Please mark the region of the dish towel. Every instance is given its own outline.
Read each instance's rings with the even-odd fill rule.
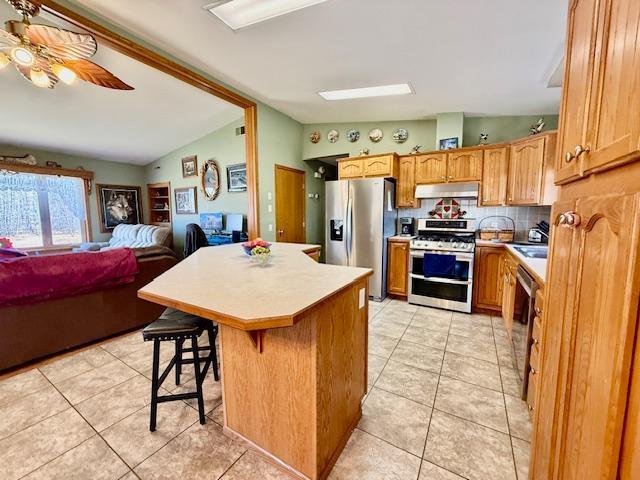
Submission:
[[[424,254],[423,263],[423,273],[425,277],[442,277],[453,278],[455,274],[456,259],[455,255],[428,254]]]

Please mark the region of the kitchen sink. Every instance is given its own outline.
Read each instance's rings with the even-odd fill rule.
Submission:
[[[515,246],[512,248],[524,256],[528,258],[545,259],[547,258],[548,248],[547,246]]]

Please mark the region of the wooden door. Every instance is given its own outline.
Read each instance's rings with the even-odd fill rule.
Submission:
[[[506,204],[508,174],[509,148],[505,146],[502,147],[486,149],[484,153],[481,193],[480,204],[484,206],[494,206]]]
[[[618,466],[638,313],[638,292],[640,288],[638,245],[640,241],[640,194],[624,195],[614,194],[577,199],[576,211],[581,221],[573,238],[572,249],[579,251],[578,263],[571,266],[577,271],[575,283],[570,286],[576,291],[571,314],[555,319],[564,322],[563,337],[572,339],[567,354],[567,381],[562,385],[566,395],[562,404],[567,415],[560,418],[559,470],[561,478],[615,478],[618,474]]]
[[[446,153],[434,153],[430,154],[420,155],[416,157],[416,168],[415,172],[417,184],[422,184],[441,183],[446,182]]]
[[[362,177],[364,174],[364,164],[362,159],[350,159],[346,160],[342,160],[338,162],[338,173],[339,179],[356,178]]]
[[[600,2],[600,27],[603,32],[602,39],[603,45],[597,52],[601,55],[597,59],[592,98],[589,108],[589,125],[587,137],[588,152],[583,154],[582,170],[586,173],[607,168],[640,159],[640,2],[636,0],[609,0]]]
[[[579,173],[579,162],[575,157],[575,146],[586,144],[586,129],[589,106],[588,100],[593,73],[593,67],[597,26],[596,10],[600,0],[571,0],[569,9],[566,48],[563,93],[560,116],[559,153],[556,157],[556,182],[564,182],[572,178],[576,178]]]
[[[482,172],[483,150],[464,150],[457,152],[447,154],[447,181],[452,182],[462,182],[481,181],[482,177]]]
[[[408,272],[409,250],[409,243],[405,241],[389,241],[388,280],[388,293],[404,296],[408,295]]]
[[[542,183],[544,170],[545,152],[545,137],[540,137],[511,145],[510,162],[508,178],[508,195],[507,202],[511,205],[535,205],[541,203]]]
[[[385,156],[371,157],[363,159],[364,170],[363,171],[364,176],[369,177],[389,177],[393,176],[393,171],[394,155],[383,155]]]
[[[407,157],[401,157],[399,161],[398,178],[396,190],[396,208],[416,208],[420,206],[420,200],[415,198],[415,188],[416,184],[415,179],[415,157],[411,156]]]
[[[562,319],[567,311],[572,309],[573,291],[569,288],[576,271],[573,267],[577,261],[578,252],[572,252],[573,230],[552,225],[550,242],[548,273],[545,286],[545,301],[542,321],[541,366],[540,376],[537,382],[538,397],[535,402],[534,423],[531,454],[530,479],[552,479],[553,462],[552,455],[555,449],[557,426],[556,418],[558,402],[558,396],[560,352],[562,344]],[[560,201],[553,205],[551,215],[552,221],[558,219],[562,213],[572,211],[575,206],[575,201]]]
[[[281,242],[300,243],[304,243],[306,238],[305,227],[305,172],[303,171],[280,165],[275,165],[275,182],[276,210],[275,214],[276,220],[276,241]]]
[[[503,271],[501,265],[503,261],[503,249],[501,248],[478,246],[475,253],[475,262],[474,303],[474,307],[499,311],[501,309],[504,278]]]

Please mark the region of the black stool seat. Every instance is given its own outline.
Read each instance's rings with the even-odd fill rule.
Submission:
[[[188,337],[194,335],[199,336],[205,329],[205,320],[198,316],[171,309],[167,309],[160,317],[160,318],[149,325],[143,330],[142,334],[145,341],[156,338],[163,339],[174,339],[177,337]]]
[[[201,425],[205,423],[204,404],[202,385],[210,366],[212,367],[214,378],[218,382],[219,377],[215,342],[219,328],[211,322],[195,315],[168,308],[163,313],[158,320],[147,326],[142,332],[144,341],[153,341],[152,387],[151,402],[150,431],[156,430],[157,403],[195,398],[198,400],[198,408]],[[166,379],[171,370],[175,367],[176,385],[180,385],[181,367],[186,364],[194,364],[196,391],[170,395],[158,395],[160,387]],[[160,344],[164,341],[173,341],[175,345],[175,354],[161,375],[159,366],[160,360]],[[208,334],[209,346],[198,346],[198,338],[205,330]],[[185,348],[184,341],[191,339],[191,348]],[[192,358],[183,358],[183,353],[192,353]],[[200,357],[200,351],[210,352],[204,357]]]

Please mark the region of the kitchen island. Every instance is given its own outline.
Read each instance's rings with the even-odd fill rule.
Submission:
[[[361,402],[367,387],[368,278],[373,272],[369,269],[318,264],[309,256],[318,251],[318,246],[278,243],[272,245],[272,261],[266,268],[253,263],[239,245],[202,248],[137,292],[140,298],[204,317],[219,324],[225,429],[245,439],[303,478],[318,479],[326,478],[361,416]]]

